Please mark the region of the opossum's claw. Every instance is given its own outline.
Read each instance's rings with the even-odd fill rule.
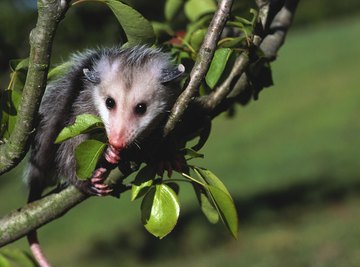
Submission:
[[[106,189],[110,187],[106,184],[100,183],[96,183],[92,185],[94,186],[92,187],[95,187],[97,189]]]
[[[100,181],[98,181],[94,183],[91,181],[89,182],[91,182],[89,187],[88,188],[89,191],[87,192],[91,195],[102,196],[106,196],[110,194],[113,190],[108,185],[103,183]]]
[[[104,197],[102,196],[107,196],[114,190],[110,189],[101,189],[94,186],[92,187],[91,188],[93,195],[99,196]]]
[[[79,190],[88,195],[93,196],[108,196],[114,190],[110,188],[109,187],[109,186],[105,184],[97,182],[98,183],[92,183],[91,180],[85,180],[87,181],[82,181],[77,183],[76,186]]]

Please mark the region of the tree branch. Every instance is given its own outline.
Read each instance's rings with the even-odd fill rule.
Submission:
[[[190,79],[188,84],[185,90],[180,96],[174,106],[168,120],[164,130],[164,136],[167,136],[174,128],[176,124],[181,118],[184,112],[187,108],[191,100],[196,93],[202,81],[205,76],[208,69],[216,48],[216,46],[227,19],[230,13],[231,8],[233,1],[231,0],[220,0],[218,6],[218,8],[214,15],[204,39],[198,54],[196,61],[192,70],[190,74]]]
[[[59,192],[51,193],[44,197],[36,201],[27,204],[21,208],[13,211],[0,219],[0,247],[15,241],[20,238],[28,234],[30,231],[35,230],[48,223],[64,215],[68,211],[91,196],[80,192],[75,186],[71,185]],[[105,183],[115,187],[114,196],[118,196],[121,193],[130,189],[130,187],[122,184],[122,180],[140,167],[134,163],[134,166],[122,166],[121,170],[117,168],[112,171],[106,179]]]
[[[80,203],[88,197],[79,191],[73,186],[70,186],[59,193],[55,193],[33,202],[19,209],[13,211],[7,215],[0,219],[0,247],[12,242],[24,236],[29,232],[36,229],[53,220],[60,217],[73,207]]]
[[[270,34],[265,37],[260,46],[266,57],[270,60],[275,60],[277,55],[278,51],[283,44],[284,43],[287,32],[291,25],[299,0],[286,0],[284,5],[276,15],[270,24],[269,30]]]
[[[266,57],[269,61],[275,60],[278,51],[284,42],[285,40],[286,34],[291,25],[299,0],[288,0],[284,1],[283,5],[270,22],[268,21],[269,17],[269,12],[274,12],[271,8],[270,1],[264,0],[256,0],[260,10],[259,13],[259,20],[264,28],[266,24],[270,24],[268,31],[263,40],[256,33],[253,40],[254,45],[260,46]],[[237,60],[232,71],[225,81],[211,94],[202,98],[199,103],[205,108],[203,109],[210,111],[212,118],[230,107],[241,93],[249,87],[249,80],[247,76],[244,72],[249,62],[241,57],[245,55],[241,54]],[[235,77],[239,77],[237,81],[234,83]],[[232,83],[234,86],[230,87]],[[278,8],[277,6],[273,8]]]
[[[34,130],[34,123],[41,99],[45,89],[50,60],[53,39],[58,25],[67,11],[70,0],[60,0],[56,1],[42,0],[38,0],[38,18],[36,26],[32,31],[30,35],[30,52],[28,73],[22,95],[22,100],[18,112],[17,120],[13,131],[8,141],[0,146],[0,174],[10,170],[19,163],[26,153],[29,137]]]

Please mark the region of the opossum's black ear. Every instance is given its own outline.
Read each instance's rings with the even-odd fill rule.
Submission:
[[[185,69],[184,65],[180,64],[176,67],[178,68],[168,69],[163,69],[162,71],[162,75],[160,79],[161,84],[162,83],[165,83],[173,81],[178,78],[185,73]]]
[[[88,68],[84,68],[83,71],[84,74],[87,80],[91,82],[91,83],[98,84],[100,83],[100,77],[99,73],[93,70],[89,70]]]

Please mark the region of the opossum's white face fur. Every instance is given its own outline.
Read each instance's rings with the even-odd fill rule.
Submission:
[[[147,51],[148,54],[141,55],[128,53],[121,54],[115,57],[110,57],[107,55],[102,56],[98,62],[94,65],[93,69],[96,79],[94,86],[93,95],[94,103],[105,125],[109,143],[115,149],[120,150],[126,147],[142,138],[156,126],[158,122],[169,110],[177,94],[174,89],[167,86],[168,82],[176,78],[182,74],[184,70],[183,66],[176,67],[171,64],[168,57],[164,53]]]

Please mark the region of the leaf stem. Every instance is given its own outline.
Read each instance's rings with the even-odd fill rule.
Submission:
[[[204,187],[205,189],[207,186],[207,185],[197,180],[189,175],[185,173],[181,173],[181,175],[185,177],[186,178],[187,178],[192,181]]]

